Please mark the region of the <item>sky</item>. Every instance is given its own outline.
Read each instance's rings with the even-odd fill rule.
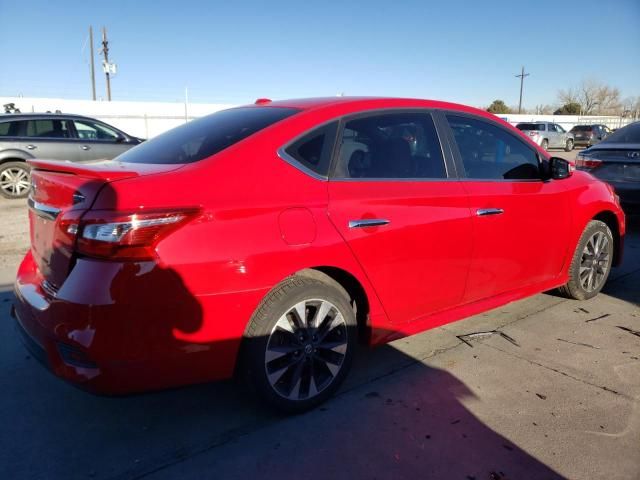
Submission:
[[[640,0],[468,1],[393,0],[203,1],[150,1],[0,0],[0,96],[28,96],[91,99],[88,40],[88,26],[94,26],[97,95],[106,99],[104,76],[98,54],[101,27],[107,27],[110,57],[119,70],[112,80],[112,100],[183,101],[187,87],[190,102],[249,103],[260,97],[278,99],[343,94],[429,98],[485,106],[500,98],[510,105],[518,104],[520,67],[531,73],[525,80],[523,106],[531,108],[541,104],[556,104],[558,89],[573,87],[585,79],[595,79],[619,88],[623,97],[640,96]]]

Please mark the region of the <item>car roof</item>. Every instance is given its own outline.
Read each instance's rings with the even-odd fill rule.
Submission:
[[[90,117],[84,116],[76,114],[58,113],[48,113],[10,113],[0,114],[0,122],[7,121],[37,119],[64,118],[73,118],[95,120]]]
[[[380,108],[432,108],[447,109],[461,111],[466,111],[476,113],[481,112],[486,115],[494,116],[486,111],[460,104],[435,100],[397,97],[337,96],[333,97],[303,98],[299,99],[280,100],[268,102],[261,102],[260,105],[265,106],[294,108],[304,110],[314,110],[339,105],[347,107],[351,107],[355,110],[361,109]]]

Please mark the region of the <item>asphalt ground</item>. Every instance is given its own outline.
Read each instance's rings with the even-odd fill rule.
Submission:
[[[631,218],[623,266],[614,270],[603,294],[581,303],[546,293],[375,349],[359,351],[353,370],[339,394],[316,411],[290,417],[274,414],[231,381],[121,398],[100,397],[85,393],[55,378],[32,359],[19,340],[9,313],[13,278],[19,260],[28,247],[25,202],[0,200],[0,479],[43,478],[144,478],[159,479],[244,478],[459,479],[640,479],[640,221]]]

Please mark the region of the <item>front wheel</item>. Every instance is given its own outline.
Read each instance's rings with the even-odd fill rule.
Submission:
[[[569,139],[566,141],[565,150],[567,152],[569,152],[573,150],[574,148],[574,144],[573,140]]]
[[[579,300],[589,299],[597,295],[606,283],[612,266],[614,250],[613,236],[608,226],[602,221],[592,220],[586,227],[579,241],[569,269],[569,281],[559,289],[564,296]]]
[[[263,400],[279,410],[291,413],[308,410],[325,401],[337,390],[349,371],[356,342],[356,318],[347,293],[341,286],[329,278],[295,275],[284,280],[267,295],[254,314],[245,335],[241,363],[242,374]]]
[[[30,172],[29,167],[25,162],[15,161],[11,161],[0,164],[0,194],[6,198],[18,199],[26,197],[30,188]]]

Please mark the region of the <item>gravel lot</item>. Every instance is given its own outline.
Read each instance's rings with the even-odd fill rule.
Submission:
[[[543,294],[358,355],[354,371],[338,396],[316,411],[291,418],[273,415],[229,381],[125,398],[96,397],[78,390],[49,375],[21,346],[9,314],[13,276],[28,243],[26,209],[23,202],[0,200],[0,384],[3,390],[0,401],[0,478],[234,478],[355,478],[548,479],[639,479],[640,471],[640,222],[633,220],[627,240],[624,266],[615,270],[604,294],[586,302],[574,302],[548,294]],[[471,334],[489,331],[498,333],[475,336]]]

